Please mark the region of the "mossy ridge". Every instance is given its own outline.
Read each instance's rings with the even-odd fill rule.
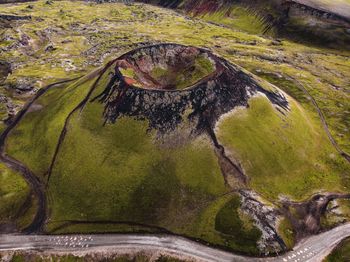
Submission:
[[[68,130],[67,136],[62,146],[61,152],[54,168],[50,185],[50,190],[53,197],[53,219],[61,219],[58,214],[64,219],[81,218],[79,210],[92,213],[82,217],[86,219],[114,219],[141,222],[147,220],[158,221],[153,217],[143,217],[148,214],[157,215],[155,210],[132,215],[137,208],[132,208],[135,204],[140,208],[154,208],[154,199],[149,198],[149,194],[159,194],[158,190],[173,192],[169,200],[155,205],[159,207],[168,202],[177,206],[193,205],[197,200],[204,201],[226,192],[221,174],[214,154],[211,150],[210,144],[201,142],[195,146],[185,147],[174,150],[158,149],[153,143],[152,135],[147,132],[147,123],[127,118],[120,118],[115,125],[103,126],[102,112],[103,108],[99,103],[93,103],[86,106],[80,115],[72,117]],[[67,190],[74,185],[76,179],[84,182],[84,186],[80,185],[83,194],[98,192],[102,193],[104,197],[91,197],[97,201],[104,198],[104,203],[93,205],[89,198],[89,208],[83,207],[85,202],[81,203],[70,212],[62,212],[59,207],[61,200],[54,197],[66,195],[70,202],[82,197],[72,197],[72,194],[80,194],[76,189],[64,194],[60,190]],[[165,205],[162,209],[169,210],[160,212],[164,219],[168,219],[164,215],[172,211]],[[83,174],[99,174],[104,176],[104,180],[92,175],[87,177]],[[142,199],[147,202],[141,207],[135,199]],[[173,177],[172,183],[165,183],[164,178]],[[64,204],[63,210],[67,210],[69,202],[62,200]],[[93,181],[98,178],[98,189]],[[194,169],[194,166],[199,163],[203,164]],[[71,159],[69,163],[64,160],[68,157]],[[149,179],[157,179],[150,184]],[[79,165],[82,170],[75,170]],[[87,149],[91,146],[95,148],[93,150]],[[181,196],[179,191],[175,188],[181,188]],[[95,206],[99,206],[99,212],[94,207]],[[112,200],[117,197],[118,203]],[[159,183],[166,187],[162,189]],[[116,186],[120,189],[115,191]],[[148,174],[153,176],[147,178]],[[180,221],[172,221],[176,223]]]
[[[247,246],[256,247],[257,243],[261,236],[260,230],[256,228],[253,224],[253,220],[249,218],[249,216],[245,215],[239,210],[240,206],[240,197],[236,196],[223,206],[217,214],[215,220],[215,229],[226,236],[229,240],[231,238],[238,242],[244,242]]]
[[[0,163],[0,224],[10,223],[14,223],[16,219],[18,219],[17,215],[21,210],[22,207],[30,195],[30,189],[26,182],[19,173],[13,171],[4,165],[5,164]]]
[[[39,109],[34,111],[28,110],[25,116],[15,128],[11,132],[6,140],[5,151],[13,157],[24,163],[39,177],[45,176],[51,162],[59,136],[68,115],[84,98],[88,92],[94,80],[92,74],[79,80],[72,84],[67,84],[60,87],[54,87],[50,89],[42,96],[33,103],[39,106]],[[30,155],[26,152],[32,152]]]
[[[272,82],[285,91],[301,103],[305,110],[312,112],[317,112],[310,100],[302,91],[298,85],[293,79],[297,79],[303,86],[313,97],[316,101],[325,118],[331,133],[338,144],[344,151],[349,152],[350,149],[349,138],[350,133],[346,131],[350,128],[349,116],[349,112],[348,108],[350,107],[347,91],[349,86],[346,82],[348,78],[345,69],[348,63],[344,63],[343,66],[338,68],[340,73],[345,78],[336,78],[334,74],[327,72],[323,75],[318,72],[306,61],[302,62],[303,68],[298,70],[296,62],[292,67],[287,64],[264,63],[266,62],[256,60],[248,62],[239,59],[238,63],[267,80]],[[319,58],[314,62],[322,66],[324,65],[333,69],[329,72],[334,72],[334,63],[340,64],[343,59],[339,57],[335,60],[326,62],[324,57],[320,54],[321,59]],[[311,58],[316,59],[316,53]],[[344,88],[335,88],[339,86]],[[315,118],[319,118],[317,115]]]
[[[233,250],[237,252],[241,252],[255,256],[260,254],[256,244],[259,239],[259,232],[253,224],[251,219],[247,216],[240,214],[236,207],[233,207],[233,209],[227,208],[230,202],[238,203],[239,196],[234,193],[230,193],[218,198],[214,201],[208,204],[206,208],[202,209],[198,214],[195,220],[188,224],[180,233],[190,237],[197,238],[218,246],[224,247],[227,249]],[[231,220],[225,222],[225,229],[228,227],[234,227],[236,228],[240,225],[246,225],[246,229],[243,229],[235,234],[231,231],[231,235],[220,232],[217,229],[217,216],[224,209],[234,215]],[[242,242],[239,236],[244,231],[251,237],[247,245],[247,242]]]
[[[221,120],[218,125],[216,131],[220,143],[239,158],[248,176],[251,180],[250,185],[269,200],[276,200],[279,195],[286,195],[299,200],[305,198],[317,190],[344,191],[344,185],[341,178],[348,168],[347,163],[335,151],[325,135],[321,127],[314,124],[313,119],[295,103],[291,100],[291,111],[284,116],[276,112],[264,97],[257,97],[250,100],[250,108],[245,111],[239,110]],[[335,163],[339,164],[340,168],[334,169]],[[286,176],[291,183],[284,183]],[[319,141],[326,141],[320,145]],[[272,138],[267,140],[266,136]]]
[[[213,13],[208,13],[201,16],[200,18],[206,21],[211,22],[230,27],[236,29],[244,31],[251,34],[262,34],[263,30],[264,30],[264,26],[261,22],[258,17],[254,16],[250,13],[249,13],[247,9],[242,6],[236,6],[231,8],[229,14],[227,9],[217,11]]]

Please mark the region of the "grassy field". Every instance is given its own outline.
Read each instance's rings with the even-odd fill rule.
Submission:
[[[9,138],[6,142],[6,149],[9,154],[14,156],[19,160],[25,163],[37,176],[42,177],[46,175],[56,147],[60,133],[62,129],[67,116],[83,99],[89,90],[92,82],[88,81],[82,85],[73,84],[64,89],[61,87],[55,87],[50,90],[42,97],[35,102],[39,106],[39,110],[28,112],[26,116],[12,132]],[[84,79],[80,81],[86,81]]]
[[[227,10],[222,10],[214,13],[202,15],[200,18],[206,21],[227,26],[239,30],[253,34],[258,34],[256,35],[262,34],[264,28],[263,24],[259,21],[258,17],[253,16],[244,8],[240,6],[236,6],[230,11],[230,15],[227,15]]]
[[[3,164],[0,164],[0,224],[5,223],[11,223],[16,222],[17,216],[21,208],[27,199],[30,192],[30,188],[20,174],[15,172],[11,170]]]
[[[345,191],[349,184],[342,184],[342,176],[346,175],[349,169],[347,164],[335,151],[324,132],[321,125],[292,100],[290,104],[291,110],[285,116],[274,109],[264,96],[251,99],[249,109],[238,109],[235,113],[227,115],[218,123],[216,131],[219,141],[223,145],[240,160],[250,180],[250,185],[268,199],[275,200],[284,195],[301,200],[307,198],[313,192],[324,191]]]

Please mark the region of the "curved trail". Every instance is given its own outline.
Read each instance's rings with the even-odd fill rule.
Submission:
[[[49,254],[63,254],[67,253],[72,254],[76,253],[80,255],[92,253],[100,251],[114,253],[130,253],[146,251],[151,252],[160,252],[169,255],[174,255],[182,258],[200,261],[220,262],[267,261],[274,262],[281,261],[285,262],[292,261],[319,262],[330,253],[335,246],[339,244],[342,240],[350,235],[350,222],[331,230],[308,238],[302,241],[291,251],[283,255],[271,258],[257,258],[239,255],[224,251],[204,245],[198,243],[179,236],[161,235],[140,235],[130,234],[126,235],[118,234],[82,235],[63,235],[59,236],[39,235],[2,235],[0,239],[0,251],[21,251],[36,250],[45,251]]]
[[[92,94],[103,75],[107,70],[113,63],[113,61],[108,63],[105,67],[100,70],[95,71],[100,73],[96,80],[93,84],[92,86],[83,100],[68,114],[66,118],[57,143],[49,168],[48,173],[46,184],[46,188],[48,185],[50,180],[54,165],[55,165],[59,151],[64,140],[67,132],[67,127],[69,123],[71,116],[80,109],[82,112],[82,110]]]
[[[39,98],[48,90],[53,87],[74,81],[79,78],[75,78],[73,79],[65,80],[54,83],[49,85],[44,88],[40,89],[36,95],[30,100],[16,116],[15,118],[0,136],[0,160],[12,169],[22,174],[24,178],[31,188],[32,192],[34,193],[38,200],[38,207],[34,218],[30,225],[23,229],[23,233],[31,233],[41,231],[43,223],[45,222],[47,214],[46,210],[46,206],[47,202],[45,192],[45,188],[41,180],[27,167],[19,161],[9,156],[4,152],[5,146],[5,141],[7,137],[10,133],[16,126],[24,116],[33,103]]]
[[[310,98],[312,103],[317,111],[325,131],[330,141],[339,154],[343,157],[350,163],[350,155],[341,149],[338,144],[335,140],[330,131],[326,120],[324,115],[322,111],[319,107],[316,100],[314,98],[310,93],[299,80],[295,78],[288,75],[288,77],[292,80],[294,80],[299,87],[299,88],[306,96]]]

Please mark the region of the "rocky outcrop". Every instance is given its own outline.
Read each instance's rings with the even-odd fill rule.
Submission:
[[[319,233],[321,229],[321,218],[326,214],[328,205],[333,201],[339,199],[350,199],[350,194],[326,193],[324,194],[318,194],[303,202],[294,202],[287,199],[281,199],[282,206],[281,211],[291,222],[296,233],[297,239],[300,239],[307,236],[314,234]]]
[[[273,253],[279,253],[287,249],[286,245],[283,240],[279,235],[277,231],[278,220],[280,215],[279,210],[275,208],[264,203],[264,202],[257,193],[249,190],[240,190],[239,192],[241,196],[241,208],[243,212],[244,212],[253,218],[256,226],[260,229],[262,233],[262,237],[258,243],[260,250],[266,254]]]
[[[11,64],[3,60],[0,60],[0,84],[2,84],[6,79],[9,74],[12,73],[11,66]]]
[[[25,20],[29,20],[33,17],[29,16],[24,16],[14,15],[4,14],[0,14],[0,20],[15,21]]]

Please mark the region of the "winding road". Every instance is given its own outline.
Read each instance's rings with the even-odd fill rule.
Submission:
[[[71,79],[64,80],[51,84],[39,90],[35,96],[21,109],[13,120],[7,127],[0,136],[0,161],[15,171],[20,172],[30,187],[32,191],[38,200],[38,207],[34,218],[31,224],[26,227],[23,232],[27,233],[31,233],[36,232],[41,230],[42,226],[46,219],[46,200],[44,184],[40,180],[29,168],[19,161],[13,158],[5,153],[5,141],[7,137],[12,130],[21,120],[29,109],[35,102],[39,98],[48,90],[53,87],[59,86],[77,80],[79,77]]]
[[[269,261],[273,262],[280,261],[286,262],[290,261],[301,262],[319,262],[325,257],[345,238],[350,236],[350,223],[346,223],[331,230],[308,238],[302,241],[291,251],[281,256],[270,258],[256,258],[238,255],[207,246],[178,236],[164,235],[135,235],[131,234],[123,235],[118,234],[82,235],[0,235],[0,252],[6,251],[33,250],[47,251],[51,254],[57,252],[62,253],[66,252],[72,253],[77,252],[87,254],[96,251],[116,252],[120,253],[148,251],[152,252],[159,251],[164,254],[177,256],[198,261],[224,262],[233,261]]]

